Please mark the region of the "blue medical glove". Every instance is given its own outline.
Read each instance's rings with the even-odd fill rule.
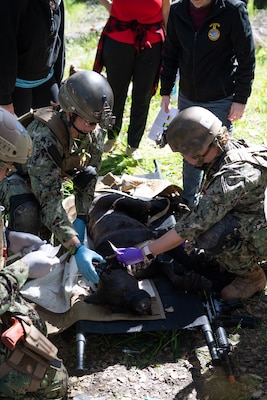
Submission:
[[[129,265],[136,264],[140,262],[144,262],[144,258],[142,248],[137,248],[132,247],[128,248],[116,248],[115,252],[117,260],[127,265]]]
[[[97,283],[99,282],[99,277],[95,270],[95,268],[93,264],[93,260],[98,262],[100,263],[104,263],[106,262],[104,258],[93,250],[91,250],[84,246],[81,246],[77,251],[75,255],[74,255],[77,265],[78,268],[83,277],[92,282],[96,284]]]
[[[86,225],[84,220],[80,218],[77,217],[73,222],[73,225],[75,229],[78,234],[78,237],[81,243],[83,244],[84,242],[85,231]]]

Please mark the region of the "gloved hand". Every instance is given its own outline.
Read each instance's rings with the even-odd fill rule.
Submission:
[[[116,248],[114,251],[116,255],[117,260],[127,265],[137,264],[137,263],[145,261],[144,260],[144,258],[142,248],[138,248],[130,247],[128,248]]]
[[[80,189],[84,189],[89,183],[97,174],[96,168],[92,166],[87,166],[83,171],[79,172],[75,176],[72,180],[74,185],[78,187]]]
[[[100,263],[104,263],[106,262],[104,258],[100,255],[94,251],[84,246],[81,246],[77,251],[75,255],[74,256],[79,270],[83,276],[85,278],[95,284],[99,282],[99,277],[95,270],[94,266],[93,265],[93,260],[94,260]]]
[[[9,250],[14,254],[20,252],[25,248],[34,246],[34,250],[38,250],[40,246],[46,243],[47,242],[42,240],[42,239],[35,235],[30,233],[22,232],[10,231],[8,235],[9,246]]]
[[[60,261],[58,257],[53,257],[51,258],[46,255],[42,250],[38,250],[27,254],[23,257],[20,259],[23,261],[29,266],[29,278],[34,279],[36,278],[40,278],[48,274],[53,268],[56,265],[60,263]]]
[[[85,230],[86,226],[85,221],[80,218],[77,217],[73,222],[73,225],[75,229],[78,234],[78,237],[81,243],[83,244],[84,242]]]

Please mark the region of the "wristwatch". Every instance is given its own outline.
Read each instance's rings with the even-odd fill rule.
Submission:
[[[73,243],[75,244],[71,244],[68,249],[68,250],[71,255],[75,255],[76,254],[78,250],[82,245],[81,243]]]
[[[148,245],[147,245],[142,248],[144,249],[142,249],[146,259],[145,261],[150,261],[154,259],[154,257],[150,250],[149,251]]]

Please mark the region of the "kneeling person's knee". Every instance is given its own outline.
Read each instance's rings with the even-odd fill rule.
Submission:
[[[40,207],[38,202],[32,193],[26,193],[28,194],[13,195],[10,199],[9,222],[9,229],[20,232],[26,232],[34,234],[39,236],[41,222],[40,221]]]

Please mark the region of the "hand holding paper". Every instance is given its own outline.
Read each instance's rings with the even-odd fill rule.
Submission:
[[[168,127],[170,123],[177,114],[178,114],[179,110],[176,108],[170,108],[169,112],[167,113],[161,108],[148,134],[148,138],[155,141],[158,139],[159,134],[162,134],[164,130]]]

